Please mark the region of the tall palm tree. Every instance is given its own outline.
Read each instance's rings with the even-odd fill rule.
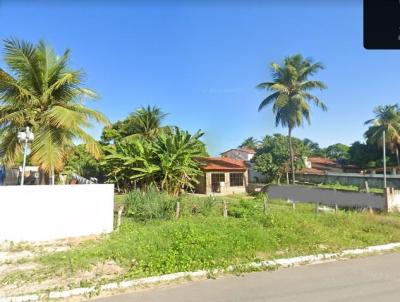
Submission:
[[[52,48],[42,41],[35,45],[29,42],[12,39],[6,39],[4,43],[4,60],[8,67],[8,72],[0,68],[0,132],[4,139],[0,143],[0,155],[7,165],[14,164],[22,149],[17,139],[17,133],[19,129],[30,126],[35,134],[35,138],[31,145],[30,159],[32,163],[38,165],[50,178],[51,183],[54,183],[54,176],[56,172],[62,169],[67,149],[74,145],[77,140],[85,143],[87,151],[96,157],[100,156],[101,151],[97,142],[86,131],[93,120],[105,124],[109,122],[102,113],[85,107],[83,103],[85,97],[94,98],[98,97],[95,92],[82,86],[84,72],[80,70],[73,70],[68,67],[70,50],[66,50],[62,56],[57,56]]]
[[[258,140],[253,137],[247,137],[239,146],[239,148],[242,148],[255,149],[253,150],[257,149],[259,143]]]
[[[326,105],[316,96],[310,93],[310,90],[317,89],[321,90],[327,88],[323,82],[315,80],[308,79],[319,71],[323,69],[323,65],[319,62],[314,62],[310,59],[305,59],[301,54],[296,54],[285,58],[282,64],[274,63],[271,64],[272,76],[272,81],[260,83],[256,88],[265,89],[272,92],[259,104],[258,112],[271,104],[275,118],[275,122],[276,126],[280,125],[288,128],[288,139],[290,154],[290,159],[292,178],[292,182],[295,183],[294,151],[293,153],[291,136],[294,128],[303,125],[305,118],[310,124],[310,113],[311,109],[309,103],[313,103],[318,107],[325,111],[327,110]]]
[[[371,125],[364,135],[368,140],[370,142],[382,146],[382,134],[385,129],[385,136],[386,144],[388,148],[391,152],[396,154],[397,165],[400,165],[399,152],[398,148],[400,141],[400,109],[397,103],[393,105],[378,106],[374,110],[375,118],[368,120],[363,124],[367,125]]]

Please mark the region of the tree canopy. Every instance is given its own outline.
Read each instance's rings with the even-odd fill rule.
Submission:
[[[391,105],[379,106],[374,109],[375,118],[365,121],[365,125],[371,125],[368,129],[364,134],[366,138],[368,143],[377,144],[378,146],[382,146],[383,140],[382,142],[383,131],[385,131],[386,146],[391,152],[396,154],[397,165],[400,165],[399,151],[398,148],[400,141],[400,110],[398,104]]]
[[[176,127],[168,132],[160,132],[155,135],[152,140],[147,140],[134,137],[120,141],[115,144],[105,147],[108,153],[105,157],[103,163],[108,176],[111,180],[116,182],[120,190],[127,191],[133,188],[137,185],[141,187],[147,187],[152,185],[173,195],[179,195],[182,189],[193,189],[201,172],[196,157],[206,156],[204,143],[199,140],[204,134],[200,131],[192,135]]]
[[[288,137],[280,134],[275,134],[271,136],[268,135],[263,139],[259,148],[253,160],[256,170],[267,176],[268,180],[279,180],[288,169],[290,160],[289,151],[287,142]],[[292,138],[293,143],[295,167],[296,170],[301,169],[304,165],[304,157],[310,155],[310,149],[303,141],[297,138]]]
[[[147,107],[141,107],[129,115],[126,119],[116,122],[109,126],[104,128],[102,133],[101,140],[103,144],[109,144],[131,136],[140,137],[149,140],[153,138],[160,131],[167,131],[171,128],[168,126],[161,126],[167,114],[159,108],[155,106],[152,107],[148,105]]]
[[[239,148],[244,148],[256,150],[257,149],[259,145],[259,141],[253,137],[247,137],[239,146]]]

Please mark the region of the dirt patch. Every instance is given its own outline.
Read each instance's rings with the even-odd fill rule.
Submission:
[[[0,266],[0,297],[15,295],[21,295],[45,291],[50,289],[57,290],[68,289],[72,287],[86,287],[98,282],[104,282],[115,279],[119,275],[123,274],[126,271],[113,261],[108,261],[106,262],[96,264],[91,270],[66,273],[62,275],[55,276],[53,272],[45,272],[40,269],[40,265],[34,262],[32,262],[21,264],[9,264]]]
[[[88,236],[77,238],[69,238],[61,240],[29,243],[23,243],[4,242],[0,244],[0,297],[20,295],[39,292],[51,289],[66,289],[70,286],[86,286],[92,282],[97,282],[101,280],[110,280],[125,271],[113,261],[95,264],[89,271],[69,272],[62,272],[56,275],[51,271],[44,269],[39,263],[35,262],[36,258],[45,254],[65,251],[89,241],[98,240],[100,236]]]

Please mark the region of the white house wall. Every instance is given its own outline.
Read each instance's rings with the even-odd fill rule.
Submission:
[[[44,241],[72,237],[94,235],[111,232],[113,228],[113,210],[114,186],[107,184],[97,184],[95,185],[46,185],[27,186],[0,186],[0,241]]]

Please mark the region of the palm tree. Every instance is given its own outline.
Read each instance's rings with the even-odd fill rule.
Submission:
[[[253,149],[253,150],[257,149],[257,148],[259,144],[258,140],[253,137],[248,137],[243,141],[241,145],[239,145],[239,148],[244,148]]]
[[[371,125],[364,135],[368,140],[370,142],[382,146],[382,136],[384,130],[385,132],[385,136],[386,144],[388,148],[391,152],[396,154],[397,165],[400,165],[399,152],[398,148],[400,141],[400,109],[397,103],[393,105],[378,106],[374,110],[375,118],[368,120],[363,124],[367,125]]]
[[[162,123],[168,114],[164,113],[161,109],[155,106],[139,107],[135,112],[131,113],[126,119],[116,122],[112,125],[103,129],[102,140],[106,145],[112,141],[114,142],[128,138],[143,138],[150,141],[153,138],[161,131],[168,131],[172,128],[168,126],[162,126]]]
[[[151,107],[149,105],[146,107],[141,107],[134,113],[133,118],[134,123],[133,124],[133,132],[142,136],[147,139],[150,139],[156,135],[162,127],[161,128],[162,121],[166,118],[167,114],[161,111],[161,109],[155,106]]]
[[[12,39],[6,39],[4,43],[5,52],[4,60],[9,69],[9,73],[0,68],[0,135],[4,137],[0,144],[0,155],[7,165],[14,164],[22,149],[16,135],[19,129],[30,126],[35,134],[35,139],[31,146],[30,159],[32,163],[38,165],[50,178],[51,183],[54,183],[54,174],[62,169],[67,151],[77,140],[85,143],[87,151],[99,158],[101,151],[99,145],[85,130],[91,125],[92,120],[105,124],[109,122],[102,113],[88,108],[83,105],[84,97],[97,98],[96,92],[82,86],[84,72],[80,70],[73,70],[68,67],[70,50],[66,50],[62,56],[57,56],[52,48],[42,41],[35,45],[29,42]]]
[[[275,122],[276,126],[280,125],[288,128],[288,136],[291,168],[292,178],[292,182],[295,183],[295,175],[294,158],[291,138],[293,129],[302,125],[305,118],[310,124],[310,108],[309,103],[311,102],[326,112],[327,106],[316,96],[308,91],[315,89],[325,90],[326,86],[323,82],[315,80],[308,79],[319,71],[323,69],[323,65],[319,62],[314,62],[310,59],[306,59],[299,54],[284,58],[283,64],[271,63],[272,77],[272,81],[261,83],[256,87],[273,92],[260,103],[258,110],[259,111],[271,104],[275,118]]]

